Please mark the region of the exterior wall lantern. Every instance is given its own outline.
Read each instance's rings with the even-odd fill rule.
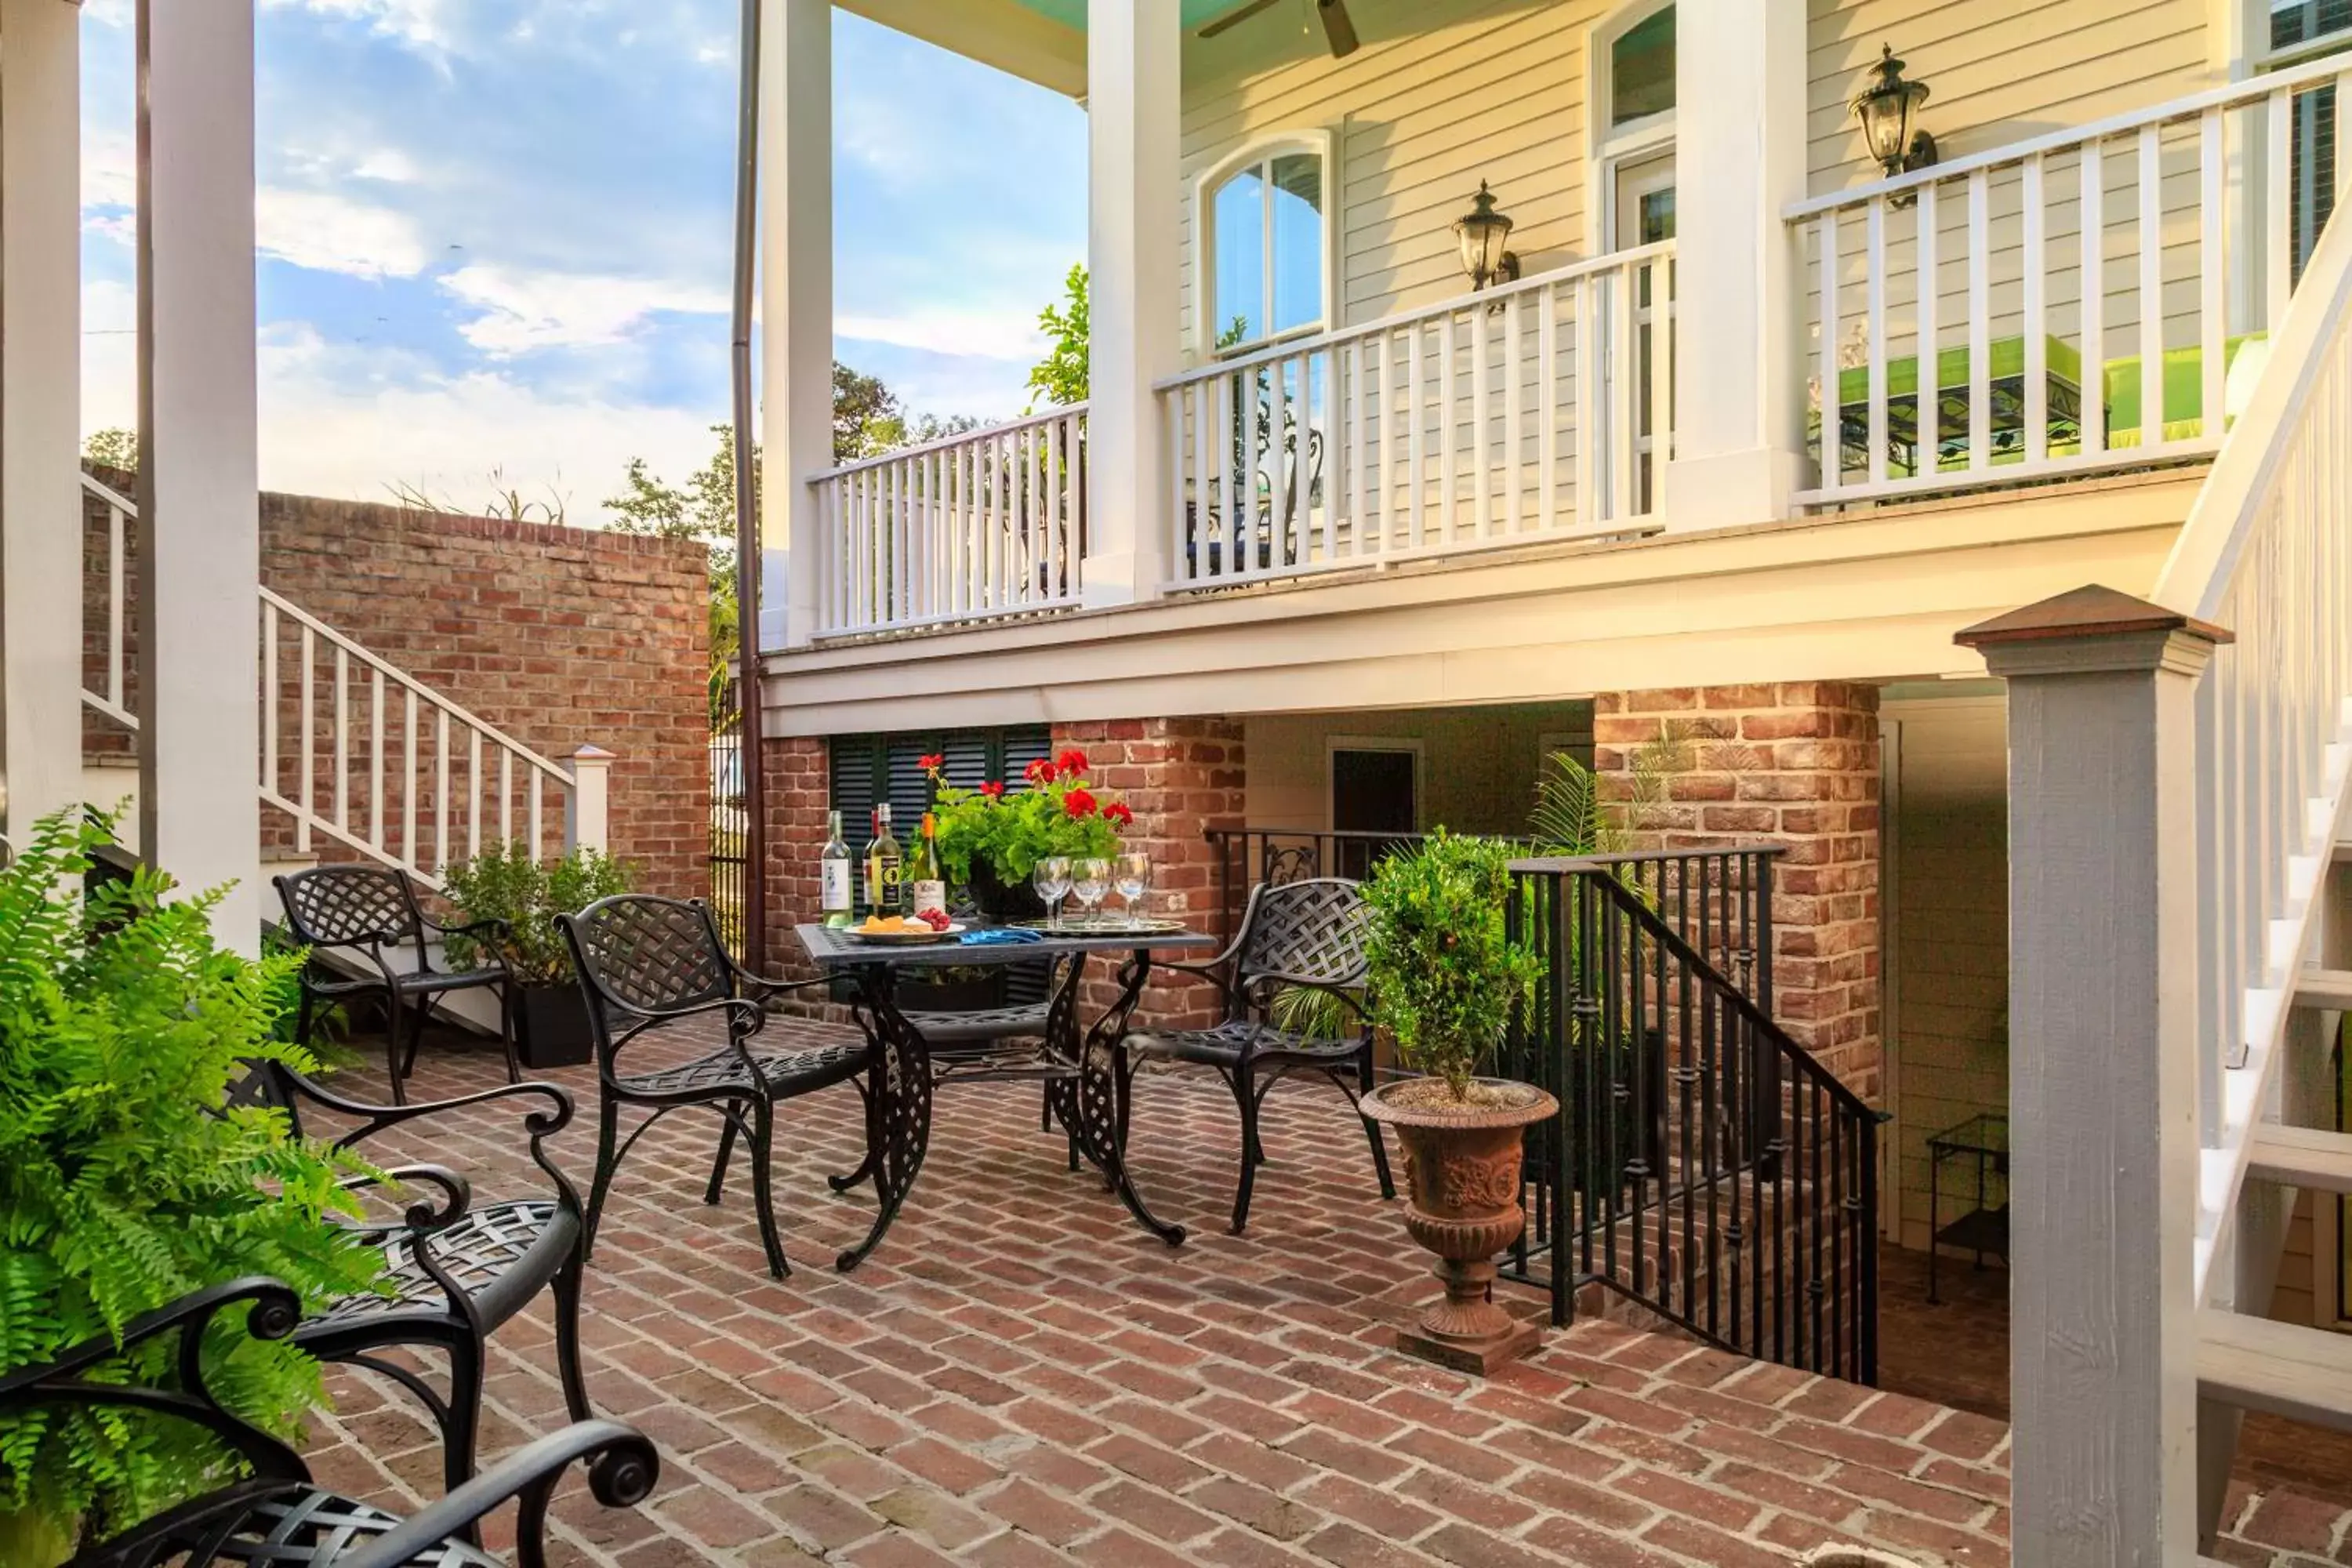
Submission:
[[[1929,89],[1923,81],[1905,81],[1902,73],[1905,62],[1893,55],[1891,45],[1883,45],[1881,60],[1872,67],[1864,89],[1850,101],[1850,111],[1861,123],[1870,156],[1878,162],[1887,178],[1934,165],[1938,159],[1933,135],[1916,125],[1917,110],[1929,96]]]
[[[1514,221],[1496,208],[1486,182],[1482,181],[1471,211],[1454,225],[1463,268],[1471,279],[1475,290],[1482,290],[1492,284],[1516,281],[1519,276],[1519,258],[1506,247]]]

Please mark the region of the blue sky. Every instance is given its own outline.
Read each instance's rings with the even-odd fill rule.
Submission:
[[[738,14],[734,0],[260,0],[258,79],[263,482],[271,488],[379,500],[396,482],[476,505],[498,485],[564,497],[574,521],[594,521],[633,453],[675,479],[709,456],[708,426],[725,418]],[[883,377],[918,411],[1003,417],[1024,405],[1024,376],[1042,346],[1034,321],[1085,247],[1085,117],[1070,100],[837,11],[835,15],[836,354]],[[94,0],[85,8],[85,427],[133,423],[131,0]]]

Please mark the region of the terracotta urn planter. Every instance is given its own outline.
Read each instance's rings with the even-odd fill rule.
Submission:
[[[1426,1310],[1415,1327],[1398,1331],[1398,1348],[1408,1354],[1483,1375],[1532,1349],[1541,1335],[1539,1324],[1515,1319],[1491,1299],[1496,1256],[1519,1238],[1527,1221],[1521,1195],[1524,1130],[1558,1113],[1553,1095],[1529,1085],[1493,1078],[1472,1079],[1473,1104],[1465,1106],[1446,1098],[1442,1080],[1423,1077],[1384,1085],[1363,1100],[1363,1114],[1394,1130],[1404,1150],[1409,1194],[1405,1225],[1413,1240],[1440,1259],[1434,1272],[1445,1286],[1445,1298]]]

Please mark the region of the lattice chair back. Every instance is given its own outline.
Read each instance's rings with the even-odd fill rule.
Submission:
[[[402,872],[382,868],[335,865],[275,878],[292,935],[306,947],[350,946],[379,940],[392,943],[422,942],[422,915],[413,886]]]
[[[1365,971],[1370,913],[1355,880],[1325,877],[1255,887],[1249,899],[1234,978],[1237,999],[1262,1003],[1256,984],[1260,976],[1280,974],[1328,984],[1347,985],[1360,979]]]
[[[622,1035],[649,1014],[713,1002],[733,994],[732,976],[716,926],[705,904],[636,894],[623,894],[598,900],[575,915],[557,916],[578,970],[600,1056],[607,1063]]]

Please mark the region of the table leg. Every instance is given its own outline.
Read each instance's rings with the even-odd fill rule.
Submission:
[[[1138,949],[1119,969],[1120,996],[1079,1040],[1075,999],[1078,988],[1075,964],[1066,1008],[1059,996],[1048,1022],[1056,1044],[1066,1043],[1079,1069],[1075,1079],[1067,1080],[1076,1113],[1070,1122],[1080,1152],[1099,1170],[1139,1223],[1172,1247],[1186,1240],[1185,1228],[1155,1217],[1133,1185],[1123,1157],[1127,1094],[1131,1070],[1119,1046],[1129,1020],[1142,994],[1150,968],[1149,951]]]
[[[895,972],[891,965],[872,963],[858,968],[859,994],[852,1012],[877,1052],[878,1067],[871,1083],[876,1103],[869,1110],[869,1159],[880,1210],[866,1240],[838,1256],[836,1268],[847,1272],[872,1252],[894,1221],[922,1165],[927,1152],[931,1116],[932,1085],[928,1049],[920,1035],[895,1005]]]
[[[1929,1257],[1927,1269],[1927,1304],[1941,1305],[1937,1290],[1937,1258],[1940,1245],[1937,1238],[1937,1232],[1940,1223],[1939,1193],[1940,1154],[1931,1150],[1930,1173]]]

